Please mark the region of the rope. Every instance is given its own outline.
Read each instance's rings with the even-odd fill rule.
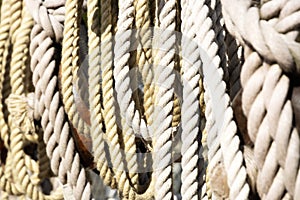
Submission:
[[[258,7],[251,5],[250,1],[242,2],[235,5],[237,9],[234,12],[229,5],[230,1],[223,1],[225,19],[228,25],[228,30],[242,43],[245,48],[245,62],[242,68],[241,75],[241,84],[243,88],[242,101],[242,108],[244,113],[247,118],[247,130],[251,140],[254,144],[254,154],[253,158],[258,169],[258,173],[256,181],[257,192],[261,198],[280,198],[284,196],[296,197],[299,189],[299,165],[294,163],[299,163],[298,149],[299,139],[299,135],[293,123],[293,107],[289,93],[293,88],[293,80],[295,76],[299,75],[299,67],[297,62],[300,45],[297,39],[299,32],[298,28],[299,20],[298,20],[300,4],[296,1],[281,2],[277,4],[273,2],[264,2]],[[241,12],[246,13],[238,20],[232,18]],[[246,34],[250,31],[256,35],[255,38]],[[251,20],[251,26],[243,26]],[[287,169],[287,162],[290,164]],[[251,44],[251,49],[247,46]]]
[[[175,81],[175,75],[173,71],[175,66],[174,58],[175,56],[175,46],[176,36],[174,32],[176,27],[176,1],[171,0],[169,1],[159,1],[159,11],[158,26],[161,31],[159,42],[164,50],[158,49],[155,57],[157,65],[155,68],[155,98],[154,119],[153,123],[154,127],[154,142],[153,140],[154,159],[153,163],[155,180],[155,199],[172,199],[172,145],[172,135],[173,131],[172,124],[172,117],[174,89],[172,87]]]
[[[182,17],[182,32],[183,36],[182,41],[182,68],[183,76],[182,74],[183,88],[183,101],[181,109],[182,117],[182,147],[181,151],[182,157],[182,184],[181,191],[182,199],[199,199],[198,192],[203,182],[199,181],[199,177],[200,169],[198,168],[199,156],[199,150],[201,146],[199,143],[200,124],[200,110],[199,97],[200,89],[199,89],[200,73],[199,75],[201,63],[198,47],[194,40],[197,32],[197,28],[193,22],[189,23],[192,19],[192,4],[195,2],[186,2],[183,6],[184,14]]]
[[[89,198],[90,194],[90,187],[86,179],[84,170],[80,165],[79,155],[75,150],[74,142],[70,134],[69,125],[65,118],[64,109],[59,100],[58,81],[58,76],[56,70],[58,66],[57,61],[54,55],[58,52],[54,47],[56,43],[54,41],[61,41],[62,33],[64,10],[63,2],[54,2],[46,1],[42,4],[36,1],[30,1],[28,0],[27,3],[34,7],[36,12],[32,11],[32,15],[35,20],[35,24],[32,30],[31,36],[32,40],[30,48],[31,52],[31,69],[33,72],[33,83],[35,87],[38,98],[36,98],[41,116],[41,124],[44,131],[44,140],[47,145],[46,151],[51,161],[50,163],[52,171],[57,175],[63,184],[69,181],[74,195],[76,199],[83,198]],[[54,11],[48,12],[49,8],[55,8]]]
[[[193,17],[196,23],[201,26],[196,34],[196,40],[199,45],[207,54],[200,53],[203,63],[203,69],[205,93],[205,101],[206,107],[205,111],[206,121],[207,140],[208,150],[208,159],[210,163],[208,167],[208,174],[210,181],[214,175],[219,173],[217,169],[214,169],[217,165],[221,167],[220,170],[226,170],[221,174],[225,175],[220,179],[228,183],[229,193],[217,184],[214,184],[211,180],[210,184],[214,195],[221,195],[224,197],[229,197],[233,199],[238,197],[244,199],[248,198],[249,191],[249,187],[246,181],[246,174],[241,151],[239,149],[239,139],[236,134],[236,125],[232,118],[233,116],[232,110],[229,104],[229,100],[227,95],[225,92],[226,86],[222,79],[224,74],[222,68],[220,68],[220,58],[217,53],[218,51],[218,47],[214,40],[216,37],[211,27],[213,23],[208,14],[209,8],[204,2],[196,1],[192,6],[202,11],[198,12],[193,12],[200,17]]]
[[[114,73],[115,87],[117,96],[117,100],[120,107],[120,113],[122,118],[124,118],[126,123],[129,128],[133,129],[134,134],[140,135],[142,137],[147,140],[150,140],[149,135],[145,120],[141,118],[141,116],[136,107],[135,103],[133,99],[133,92],[130,86],[129,71],[130,45],[130,39],[132,32],[130,29],[134,19],[133,14],[134,12],[133,1],[127,1],[123,2],[119,5],[119,19],[117,24],[118,28],[116,34],[116,42],[114,50],[114,57],[115,68]]]
[[[112,93],[112,82],[111,59],[107,56],[112,55],[108,45],[111,47],[111,36],[110,31],[103,30],[102,37],[106,45],[101,45],[102,50],[104,48],[103,52],[100,56],[100,40],[99,33],[100,35],[99,24],[99,6],[97,1],[88,1],[87,4],[88,19],[89,51],[89,92],[91,116],[91,132],[93,141],[95,141],[93,145],[95,157],[94,159],[97,161],[97,167],[100,173],[101,178],[103,179],[105,184],[115,187],[115,180],[112,179],[114,175],[106,160],[105,145],[103,137],[103,125],[102,127],[103,120],[101,110],[101,98],[100,91],[101,87],[100,83],[101,79],[101,69],[100,62],[104,67],[103,72],[106,76],[103,77],[104,113],[105,118],[104,119],[108,135],[117,134],[116,125],[114,117],[113,102],[111,103],[113,95]],[[111,5],[109,1],[101,1],[101,8],[108,13],[103,12],[101,27],[109,27],[111,22],[110,13]],[[107,90],[107,88],[111,83],[111,88]],[[105,77],[110,74],[111,77]],[[105,56],[102,60],[101,56]],[[108,71],[104,69],[108,67]]]
[[[129,50],[130,46],[130,39],[132,30],[130,30],[133,21],[133,17],[134,9],[132,0],[127,1],[123,1],[119,2],[119,19],[117,23],[118,28],[116,34],[116,40],[114,48],[114,60],[115,66],[114,73],[115,87],[117,96],[117,100],[120,107],[121,123],[124,147],[125,159],[126,161],[121,169],[122,170],[128,170],[131,184],[136,188],[137,180],[137,162],[135,140],[135,133],[139,133],[143,130],[139,127],[143,124],[143,129],[147,128],[145,122],[139,124],[141,120],[139,112],[135,110],[135,103],[133,100],[133,95],[132,91],[130,87],[129,70],[129,58],[130,54]],[[120,182],[123,184],[130,184],[121,182],[126,181],[125,177],[120,177]],[[124,189],[125,194],[131,192],[125,190],[129,190],[128,186],[124,185]],[[145,136],[144,134],[141,135]]]
[[[236,96],[238,92],[241,88],[240,80],[240,76],[241,68],[243,60],[242,55],[242,46],[238,44],[238,42],[230,33],[226,33],[225,38],[226,50],[227,58],[227,62],[229,77],[230,97],[232,99]]]
[[[152,44],[151,38],[153,34],[153,31],[151,27],[150,4],[147,0],[140,0],[135,2],[136,21],[137,35],[137,39],[139,42],[137,49],[137,57],[136,55],[137,65],[142,75],[142,79],[144,86],[144,111],[147,123],[151,125],[153,121],[153,110],[154,112],[153,103],[153,98],[154,89],[152,83],[153,77],[152,62],[153,64],[152,55],[151,42]]]
[[[299,156],[300,148],[299,64],[300,52],[299,36],[300,8],[299,0],[252,1],[214,0],[159,0],[155,1],[139,0],[78,0],[74,1],[32,0],[2,0],[1,5],[0,32],[0,193],[2,198],[9,199],[13,196],[23,199],[92,199],[112,198],[144,200],[149,199],[296,199],[300,194]]]
[[[82,1],[71,1],[73,2],[66,1],[66,15],[64,25],[62,47],[61,70],[61,89],[63,98],[64,108],[65,109],[69,119],[72,123],[78,130],[78,132],[87,135],[88,131],[84,125],[82,121],[81,117],[78,112],[76,106],[75,98],[73,92],[74,84],[77,80],[75,76],[78,72],[80,62],[79,57],[79,37],[80,31],[79,29],[80,23],[78,14],[80,14],[81,7]]]

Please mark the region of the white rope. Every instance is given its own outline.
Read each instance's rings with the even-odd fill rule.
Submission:
[[[182,157],[182,173],[181,177],[182,183],[181,191],[182,199],[199,199],[198,193],[199,189],[203,183],[203,181],[199,175],[200,173],[198,167],[200,148],[199,139],[199,134],[201,134],[200,127],[200,111],[199,96],[200,91],[199,87],[200,73],[199,75],[201,65],[200,54],[195,38],[198,27],[194,23],[192,19],[192,11],[194,11],[192,7],[195,2],[191,1],[191,2],[188,1],[181,5],[184,12],[182,16],[182,64],[183,100],[181,109],[182,117],[182,147],[181,151]]]
[[[176,37],[175,33],[176,23],[176,0],[171,0],[167,1],[161,0],[159,3],[159,9],[158,25],[160,32],[158,33],[160,47],[155,56],[155,74],[155,102],[153,127],[154,133],[154,159],[153,163],[155,180],[155,199],[171,199],[173,195],[172,190],[172,135],[173,131],[172,124],[172,117],[174,89],[173,86],[175,79],[174,66],[175,68],[175,45]]]
[[[243,165],[243,157],[241,152],[239,149],[239,139],[236,133],[236,126],[233,120],[233,113],[231,108],[229,105],[229,98],[225,91],[226,91],[226,84],[222,81],[223,77],[223,71],[220,65],[220,58],[217,54],[218,50],[218,46],[214,41],[215,35],[212,29],[212,21],[208,16],[209,7],[202,1],[196,1],[193,5],[193,7],[199,9],[201,12],[194,12],[196,16],[192,17],[195,21],[194,23],[199,24],[199,30],[196,34],[196,40],[203,51],[201,54],[201,58],[203,62],[203,67],[204,83],[206,94],[206,115],[207,123],[206,130],[208,134],[207,142],[208,146],[209,169],[210,179],[217,171],[213,169],[219,162],[224,163],[225,177],[219,177],[225,179],[230,189],[230,194],[226,194],[226,191],[220,192],[233,199],[239,197],[243,199],[247,199],[249,192],[249,187],[246,181],[246,173],[245,168]],[[214,186],[212,182],[211,186],[214,191]]]
[[[151,139],[149,135],[147,126],[145,120],[141,116],[139,112],[136,107],[136,104],[133,99],[133,94],[132,89],[130,85],[129,69],[130,47],[131,43],[130,43],[132,35],[132,30],[131,30],[134,18],[134,11],[133,0],[128,0],[126,1],[121,1],[119,7],[119,18],[117,26],[118,27],[117,32],[115,38],[116,42],[114,50],[114,57],[115,68],[114,73],[115,87],[117,95],[118,105],[119,103],[121,117],[124,118],[126,123],[129,128],[133,129],[134,134],[139,135],[147,140]]]

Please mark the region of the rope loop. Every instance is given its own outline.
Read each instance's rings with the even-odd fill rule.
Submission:
[[[65,1],[63,0],[57,0],[59,1],[51,0],[40,1],[38,0],[26,0],[26,3],[30,9],[29,10],[35,22],[41,26],[46,32],[48,36],[55,40],[56,42],[60,42],[62,40],[63,36],[63,29],[65,10],[64,5]]]

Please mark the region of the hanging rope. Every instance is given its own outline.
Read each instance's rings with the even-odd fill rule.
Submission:
[[[172,115],[174,90],[172,87],[174,83],[175,79],[174,69],[175,65],[174,59],[175,53],[175,45],[176,37],[175,33],[176,21],[176,1],[170,0],[172,1],[159,1],[159,9],[158,26],[161,31],[159,36],[161,37],[159,40],[163,49],[164,50],[158,49],[155,56],[155,73],[154,79],[155,81],[155,98],[154,119],[153,123],[154,129],[154,143],[153,147],[154,153],[154,159],[153,163],[155,176],[155,199],[173,199],[172,190],[172,136],[173,132],[172,123]]]
[[[70,136],[70,131],[68,122],[65,119],[65,115],[63,107],[60,102],[59,97],[59,91],[57,91],[58,83],[58,75],[56,70],[58,66],[57,61],[54,55],[57,53],[54,47],[55,43],[61,41],[63,28],[64,12],[63,2],[57,2],[55,3],[46,1],[42,4],[36,1],[27,1],[27,3],[34,7],[38,12],[32,12],[32,15],[36,23],[32,31],[31,36],[32,40],[31,45],[31,55],[32,59],[31,64],[31,69],[33,72],[33,85],[37,88],[35,96],[37,101],[39,111],[37,116],[41,115],[41,124],[44,131],[44,140],[47,145],[47,153],[51,161],[51,169],[60,179],[63,184],[69,182],[71,183],[73,194],[76,198],[89,198],[90,189],[85,176],[85,171],[81,167],[78,153],[74,153],[75,151],[74,141]],[[48,12],[48,8],[56,8],[52,14]],[[42,57],[39,55],[45,55]]]
[[[182,69],[183,73],[182,77],[183,85],[183,101],[181,110],[182,116],[182,147],[181,151],[182,157],[182,184],[181,191],[182,199],[188,199],[199,198],[199,189],[203,183],[199,179],[200,169],[198,168],[200,144],[199,143],[200,124],[200,112],[199,95],[200,91],[199,87],[200,73],[199,75],[201,65],[199,49],[194,39],[195,39],[197,28],[193,22],[189,24],[189,21],[193,21],[192,14],[192,7],[189,1],[183,4],[184,15],[182,15],[182,32],[183,36],[182,41]]]
[[[300,50],[299,37],[300,5],[299,0],[245,1],[221,0],[159,0],[155,1],[139,0],[63,0],[59,1],[47,0],[2,0],[1,5],[0,28],[0,193],[2,199],[9,199],[13,196],[31,199],[100,199],[107,198],[136,199],[296,199],[300,195],[299,154],[300,150],[299,66]]]
[[[298,149],[299,145],[299,135],[293,123],[293,107],[289,93],[293,88],[293,80],[299,73],[299,67],[297,62],[300,46],[297,40],[299,33],[298,26],[299,22],[298,18],[300,5],[298,1],[290,1],[280,4],[273,2],[264,2],[258,8],[249,1],[236,4],[237,9],[233,10],[228,1],[223,1],[224,7],[225,19],[228,25],[228,29],[245,47],[245,62],[242,68],[241,77],[241,84],[243,88],[242,101],[243,112],[247,118],[247,130],[251,140],[254,144],[254,158],[258,171],[256,183],[258,193],[261,198],[280,198],[284,196],[292,198],[297,196],[299,189],[299,165],[293,163],[299,163]],[[241,12],[245,13],[242,18],[237,19],[233,18]],[[251,21],[251,26],[245,26],[243,25]],[[250,30],[255,37],[248,35]],[[247,44],[251,45],[251,49]],[[287,169],[287,161],[289,166]]]
[[[99,17],[99,6],[97,1],[88,1],[87,4],[88,19],[89,51],[89,92],[91,116],[91,128],[92,138],[95,142],[93,146],[95,154],[95,159],[97,162],[97,167],[100,173],[100,175],[103,179],[105,184],[109,185],[114,188],[116,183],[113,179],[114,175],[106,160],[105,147],[105,143],[103,138],[103,134],[104,134],[102,125],[103,121],[101,110],[101,97],[100,93],[101,87],[100,83],[101,81],[101,69],[100,67],[101,55],[106,56],[110,53],[109,48],[105,45],[101,46],[109,49],[107,51],[100,55],[100,31],[99,26],[100,22]],[[104,99],[104,116],[106,116],[105,121],[107,132],[111,132],[110,121],[116,126],[116,123],[112,120],[114,112],[111,109],[107,110],[107,105],[114,106],[109,101],[107,97],[107,93],[110,92],[112,98],[113,94],[104,86],[103,89]],[[101,24],[104,27],[111,27],[111,20],[110,15],[105,15],[105,12],[103,12],[104,16],[100,19],[103,19]],[[109,13],[111,8],[111,5],[109,1],[101,2],[101,8]],[[106,35],[102,37],[105,43],[105,44],[109,45],[111,40],[111,35],[106,37]],[[108,72],[103,70],[105,74],[111,73],[111,78],[103,78],[104,82],[108,85],[110,80],[112,82],[112,72]],[[103,66],[109,68],[109,62],[111,65],[111,60],[103,58]],[[109,34],[111,31],[105,31],[103,34]],[[117,134],[116,128],[114,134]]]

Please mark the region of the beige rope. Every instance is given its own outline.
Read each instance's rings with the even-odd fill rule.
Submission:
[[[137,57],[136,55],[137,65],[141,73],[144,86],[144,111],[146,119],[148,125],[151,125],[153,121],[152,117],[154,109],[153,108],[153,95],[154,89],[152,84],[153,76],[152,63],[153,65],[152,55],[151,42],[152,44],[151,36],[153,35],[153,31],[151,27],[150,5],[149,1],[143,0],[135,1],[136,22],[137,35],[137,39],[139,42],[137,49]]]
[[[94,190],[94,199],[111,198],[103,184],[96,185],[95,173],[87,174],[83,165],[85,160],[75,132],[91,140],[92,152],[99,176],[108,187],[116,189],[120,199],[298,199],[300,188],[299,158],[300,146],[299,64],[300,52],[299,36],[300,6],[299,0],[252,1],[216,0],[108,0],[67,1],[39,0],[2,0],[0,23],[0,182],[1,198],[9,199],[13,195],[23,199],[90,199]],[[53,189],[47,188],[46,181]]]
[[[63,107],[60,102],[59,98],[58,83],[58,75],[56,70],[58,66],[54,54],[58,52],[52,47],[55,41],[61,41],[62,37],[62,31],[64,15],[65,10],[64,9],[63,2],[55,2],[45,1],[42,5],[34,1],[28,1],[28,3],[36,9],[32,14],[36,23],[33,28],[31,36],[32,40],[31,45],[31,55],[32,59],[31,64],[31,69],[33,72],[33,83],[36,88],[38,104],[38,107],[41,115],[41,124],[44,131],[44,140],[47,145],[46,151],[51,161],[51,168],[55,174],[60,178],[61,183],[69,182],[75,198],[89,198],[90,188],[85,176],[85,170],[80,166],[80,162],[78,154],[75,150],[74,142],[72,138],[70,138],[70,131],[68,122],[65,119],[65,115]],[[48,13],[48,8],[55,8],[54,12]],[[45,55],[42,57],[39,55]]]
[[[105,122],[107,133],[109,136],[112,132],[117,135],[116,124],[114,121],[114,111],[109,106],[113,107],[113,103],[111,101],[113,97],[112,90],[112,79],[107,76],[112,76],[111,67],[111,58],[105,58],[112,54],[108,47],[109,43],[111,48],[111,37],[110,30],[105,30],[106,27],[111,28],[110,22],[111,20],[110,12],[111,6],[110,1],[101,1],[101,7],[104,12],[101,18],[103,23],[101,23],[103,33],[102,40],[104,44],[100,47],[104,50],[100,56],[100,49],[99,6],[97,1],[88,1],[87,4],[88,20],[89,50],[89,92],[91,116],[91,130],[92,138],[94,142],[93,146],[94,150],[95,158],[94,158],[97,163],[97,167],[100,173],[101,178],[103,179],[105,184],[109,185],[114,188],[116,183],[115,183],[113,171],[109,167],[106,159],[105,144],[103,137],[103,125],[102,127],[103,120],[101,110],[101,95],[100,93],[101,87],[100,83],[101,79],[101,72],[100,63],[104,66],[103,69],[103,93],[104,97],[103,99]],[[107,88],[111,83],[111,89]],[[103,55],[102,63],[100,61]]]
[[[298,26],[299,22],[298,18],[300,5],[298,1],[288,1],[281,4],[276,4],[273,2],[264,2],[258,7],[253,6],[249,0],[235,5],[237,9],[233,10],[229,5],[229,1],[223,1],[225,19],[228,25],[228,30],[245,46],[245,62],[242,68],[241,77],[241,84],[243,88],[242,101],[243,112],[247,118],[247,127],[249,136],[254,145],[254,159],[258,169],[258,175],[256,181],[257,190],[260,197],[264,199],[271,199],[280,198],[284,196],[297,197],[299,189],[299,165],[293,165],[299,162],[298,150],[299,136],[293,123],[293,109],[291,103],[291,98],[287,91],[294,89],[290,82],[290,78],[295,76],[293,73],[299,74],[299,67],[297,62],[300,45],[297,39],[299,33]],[[241,12],[245,14],[238,20],[233,17]],[[248,34],[250,30],[257,37],[249,36]],[[251,21],[251,26],[245,26],[242,24],[247,24]],[[287,160],[290,166],[287,169]],[[251,49],[248,47],[251,43]]]

